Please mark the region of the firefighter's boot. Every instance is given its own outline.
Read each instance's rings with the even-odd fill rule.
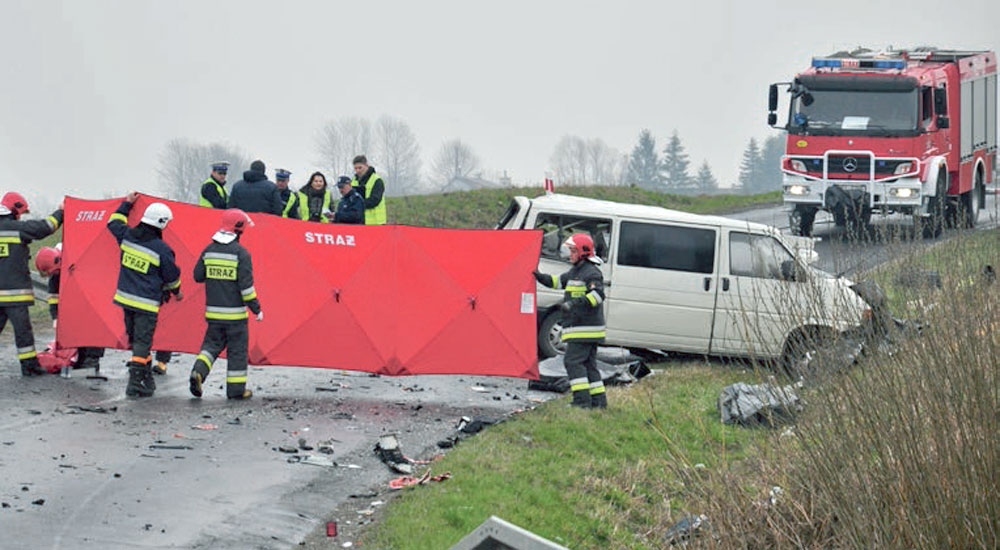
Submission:
[[[591,408],[591,397],[588,390],[576,390],[578,391],[573,391],[573,395],[571,403],[570,402],[571,406],[581,408]]]
[[[167,371],[167,364],[162,361],[156,361],[152,368],[152,372],[157,375],[166,375]]]
[[[241,393],[237,394],[231,393],[227,390],[227,399],[238,400],[247,400],[251,398],[253,394],[251,390],[243,389]]]
[[[590,395],[590,403],[592,408],[598,408],[603,409],[607,408],[607,402],[605,386],[601,380],[590,383],[589,393]]]
[[[146,363],[132,360],[127,365],[129,376],[126,389],[126,395],[129,397],[149,397],[153,395],[155,391],[155,387],[150,384],[152,381],[152,374],[149,367]]]
[[[27,377],[44,375],[48,373],[39,363],[37,357],[32,357],[20,360],[20,363],[22,375]]]
[[[190,392],[193,396],[198,398],[202,397],[203,393],[202,386],[203,379],[202,374],[196,371],[197,370],[192,370],[189,379],[189,388]]]

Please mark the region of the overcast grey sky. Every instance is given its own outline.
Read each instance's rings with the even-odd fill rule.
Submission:
[[[555,143],[564,133],[601,138],[624,153],[632,148],[640,129],[648,126],[661,141],[677,128],[695,164],[707,158],[725,185],[735,179],[741,152],[748,138],[770,135],[765,123],[766,86],[808,66],[810,57],[857,45],[881,47],[929,44],[943,47],[1000,49],[1000,0],[882,2],[846,1],[555,2],[323,1],[0,1],[0,187],[97,197],[106,189],[156,191],[155,168],[164,143],[175,137],[232,143],[273,166],[291,168],[295,184],[314,168],[316,132],[324,120],[345,115],[376,117],[384,112],[408,120],[421,142],[426,167],[441,141],[458,137],[472,145],[490,169],[507,169],[516,182],[542,179]]]

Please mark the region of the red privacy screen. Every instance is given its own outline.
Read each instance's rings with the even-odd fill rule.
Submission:
[[[256,288],[265,316],[263,323],[250,320],[250,364],[335,368],[395,375],[432,374],[470,374],[537,378],[535,284],[531,273],[537,264],[540,246],[540,231],[451,230],[402,226],[365,226],[306,222],[252,213],[254,224],[240,240],[252,255]],[[112,303],[119,267],[119,249],[105,224],[122,200],[65,199],[63,266],[57,339],[61,346],[127,348],[121,309]],[[192,266],[219,226],[221,211],[141,195],[128,220],[134,226],[149,203],[160,200],[172,208],[174,216],[163,236],[173,249],[182,274],[183,302],[172,301],[161,308],[154,349],[198,353],[205,328],[203,285],[192,282]]]

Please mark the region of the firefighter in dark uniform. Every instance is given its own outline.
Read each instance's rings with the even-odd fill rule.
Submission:
[[[33,241],[44,238],[57,230],[63,221],[62,205],[51,215],[42,220],[19,221],[20,215],[29,212],[27,201],[20,193],[8,192],[0,200],[0,333],[9,319],[13,326],[15,343],[23,377],[47,374],[38,363],[28,309],[34,302],[33,288],[28,265],[31,255],[28,245]]]
[[[284,206],[281,215],[283,217],[293,219],[303,219],[304,197],[299,193],[289,187],[290,171],[279,168],[275,170],[275,183],[279,191],[280,196]]]
[[[54,327],[57,322],[61,282],[61,249],[57,247],[43,247],[38,250],[35,257],[35,265],[41,275],[48,277],[48,302],[50,314]],[[100,360],[104,354],[104,348],[85,348],[78,348],[75,368],[94,368],[96,374],[100,367]]]
[[[194,281],[205,283],[206,317],[208,325],[201,349],[196,359],[190,375],[190,392],[196,397],[202,397],[202,384],[206,379],[215,360],[223,350],[227,350],[228,360],[226,382],[228,399],[249,399],[253,393],[246,388],[248,361],[248,308],[255,314],[257,321],[263,321],[263,316],[253,281],[253,271],[250,253],[238,242],[242,232],[253,224],[248,215],[239,209],[229,209],[223,215],[220,229],[212,236],[212,241],[203,251],[194,268]]]
[[[228,196],[225,186],[228,171],[229,163],[224,161],[220,161],[212,164],[212,171],[209,178],[204,181],[201,188],[200,193],[199,206],[221,209],[227,208]]]
[[[598,344],[603,343],[606,331],[603,309],[604,293],[602,273],[597,266],[601,261],[594,253],[594,242],[587,233],[575,233],[563,245],[568,247],[570,260],[574,267],[560,276],[543,274],[537,271],[533,273],[538,282],[546,287],[565,290],[564,302],[560,306],[562,314],[562,340],[568,344],[564,360],[573,396],[572,405],[585,408],[607,408],[605,388],[596,365],[596,355]]]
[[[341,194],[341,199],[338,201],[336,211],[333,218],[333,223],[358,224],[364,224],[365,205],[363,197],[360,194],[352,185],[352,180],[346,176],[340,176],[337,182],[338,189]]]
[[[162,231],[173,217],[169,207],[162,203],[152,203],[145,210],[138,225],[129,228],[127,217],[139,195],[132,191],[109,219],[107,226],[119,244],[121,255],[117,288],[113,301],[123,309],[125,327],[133,355],[128,363],[129,373],[126,395],[130,397],[151,397],[155,390],[150,353],[160,307],[174,297],[179,301],[183,298],[180,289],[180,271],[175,262],[174,251],[162,240]]]

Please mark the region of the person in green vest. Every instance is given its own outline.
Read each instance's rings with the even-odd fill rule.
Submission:
[[[351,186],[358,188],[365,202],[365,214],[364,219],[366,225],[382,225],[387,223],[387,219],[384,192],[385,188],[382,178],[375,173],[374,167],[369,167],[366,155],[358,155],[353,160],[353,166],[356,176]]]
[[[275,183],[278,189],[284,205],[282,212],[282,217],[293,219],[303,219],[306,217],[303,213],[305,209],[305,202],[306,200],[302,194],[293,190],[289,186],[289,179],[292,172],[279,168],[275,170]]]
[[[227,209],[228,196],[225,186],[229,163],[224,161],[213,162],[211,167],[212,171],[209,178],[203,182],[200,193],[199,206],[222,209]]]
[[[308,221],[328,223],[327,213],[331,215],[332,196],[329,190],[325,176],[320,172],[317,171],[312,174],[307,184],[300,189],[300,200],[304,199],[305,206],[303,219]]]

